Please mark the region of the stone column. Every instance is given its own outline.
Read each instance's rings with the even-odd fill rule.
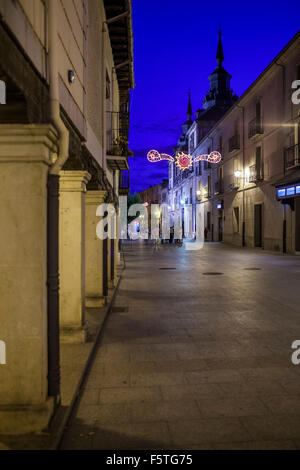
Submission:
[[[0,172],[1,176],[0,195],[0,217],[1,223],[0,242],[0,340],[5,343],[6,355],[6,364],[0,364],[0,434],[15,434],[36,431],[46,427],[54,409],[54,397],[48,397],[47,304],[47,184],[48,170],[52,160],[52,154],[57,153],[57,135],[52,125],[34,125],[0,124]]]
[[[107,245],[108,261],[107,265],[108,275],[108,286],[109,288],[113,288],[113,280],[111,280],[111,238],[108,237],[107,241]]]
[[[98,238],[96,234],[96,227],[100,219],[96,215],[97,208],[100,204],[104,203],[107,192],[100,190],[92,190],[88,192],[87,190],[85,204],[86,202],[85,217],[85,237],[86,259],[85,277],[86,289],[85,296],[86,294],[85,303],[86,307],[100,307],[104,305],[103,286],[103,241]]]
[[[85,201],[86,185],[92,176],[86,171],[60,171],[60,200],[59,223],[59,264],[60,286],[60,318],[61,340],[64,342],[81,343],[86,341],[85,308]]]

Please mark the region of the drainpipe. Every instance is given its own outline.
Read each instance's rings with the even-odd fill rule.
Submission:
[[[58,40],[57,27],[58,21],[57,0],[48,0],[48,20],[49,42],[49,69],[50,91],[50,119],[53,123],[59,134],[59,151],[57,159],[50,169],[49,173],[52,175],[58,175],[60,171],[67,159],[69,154],[69,133],[60,116],[59,89],[58,58]]]
[[[285,69],[286,71],[285,65],[281,64],[276,61],[275,60],[275,65],[276,65],[282,68],[282,113],[283,119],[284,121],[285,111],[285,100],[286,82],[286,78]],[[286,230],[287,226],[286,217],[286,206],[287,205],[283,204],[283,217],[282,242],[282,252],[286,254]],[[283,160],[283,172],[285,175],[285,157]]]
[[[106,68],[105,59],[106,37],[106,22],[104,21],[102,25],[102,38],[101,57],[101,61],[102,83],[102,153],[103,151],[102,158],[102,168],[106,174],[106,149],[107,145],[106,138],[106,118],[107,120],[106,113]]]
[[[242,207],[243,216],[242,225],[242,247],[246,247],[245,238],[245,132],[244,111],[244,107],[237,104],[234,105],[242,110],[242,119],[243,135],[242,148],[242,152],[243,158],[242,156],[243,176],[243,188]]]
[[[60,116],[59,92],[58,83],[58,57],[57,14],[57,0],[48,0],[48,16],[49,50],[48,56],[49,64],[49,75],[50,87],[49,92],[50,120],[58,132],[59,138],[59,147],[57,159],[49,170],[47,186],[47,324],[48,346],[48,396],[53,396],[55,405],[59,404],[60,386],[60,359],[59,336],[59,232],[58,223],[59,225],[59,172],[68,157],[69,143],[69,133]]]

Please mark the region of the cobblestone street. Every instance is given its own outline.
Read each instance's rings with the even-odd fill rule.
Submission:
[[[62,449],[300,449],[300,366],[291,364],[292,342],[300,337],[299,285],[300,271],[300,257],[270,253],[256,250],[234,248],[218,244],[206,244],[202,251],[190,251],[167,244],[154,251],[152,245],[139,242],[125,243],[126,266],[112,311],[106,322],[98,351],[78,406],[64,437]]]

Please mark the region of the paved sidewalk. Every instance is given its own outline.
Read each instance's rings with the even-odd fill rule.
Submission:
[[[101,343],[77,411],[70,424],[63,443],[63,449],[300,449],[300,367],[291,363],[291,342],[300,338],[300,257],[233,248],[217,244],[206,244],[204,249],[195,252],[164,244],[156,253],[152,246],[138,242],[126,244],[126,267],[113,310],[105,326]]]

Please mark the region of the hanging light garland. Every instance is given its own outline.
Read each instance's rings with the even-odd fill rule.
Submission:
[[[217,151],[213,151],[209,154],[205,154],[195,157],[194,161],[196,162],[202,160],[207,161],[211,163],[218,163],[220,162],[222,158],[221,154]]]
[[[147,155],[147,159],[151,162],[155,162],[163,160],[167,160],[173,162],[174,162],[174,158],[173,157],[169,155],[164,153],[160,154],[157,150],[150,150]]]
[[[194,162],[192,161],[197,162],[201,160],[207,161],[210,163],[216,164],[220,162],[222,158],[221,154],[217,151],[213,151],[209,154],[200,155],[194,158],[190,155],[183,152],[180,152],[175,155],[175,159],[171,156],[164,153],[160,154],[157,150],[150,150],[147,155],[147,159],[151,162],[157,162],[163,160],[167,160],[171,162],[175,162],[176,166],[180,168],[181,171],[191,168]]]

